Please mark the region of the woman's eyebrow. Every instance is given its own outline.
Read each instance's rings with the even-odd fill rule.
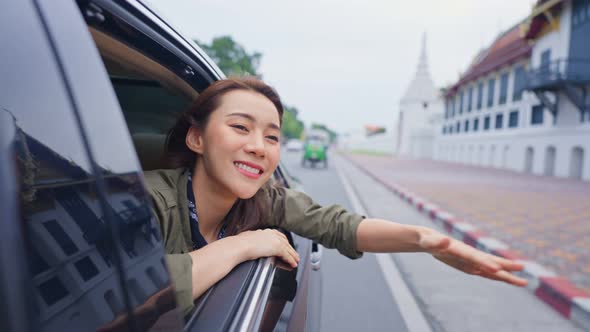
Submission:
[[[255,123],[256,121],[255,117],[252,116],[252,115],[245,113],[235,112],[227,115],[227,117],[234,116],[242,117],[247,119],[250,121]],[[276,124],[271,122],[267,126],[273,129],[280,130],[280,127]]]

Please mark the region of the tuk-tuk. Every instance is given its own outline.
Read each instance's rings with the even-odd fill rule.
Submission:
[[[305,167],[307,161],[310,163],[312,168],[315,167],[316,163],[321,162],[323,167],[326,168],[327,166],[327,140],[322,137],[318,136],[309,136],[305,138],[304,148],[304,152],[302,160],[302,166]]]

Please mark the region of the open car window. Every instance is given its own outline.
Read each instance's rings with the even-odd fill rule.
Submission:
[[[187,109],[203,89],[211,82],[210,78],[202,76],[195,64],[188,64],[185,58],[193,56],[161,40],[171,37],[142,29],[133,30],[141,25],[123,26],[129,22],[117,18],[125,16],[121,13],[115,15],[107,11],[102,11],[102,15],[117,21],[116,28],[87,19],[88,28],[97,48],[117,98],[143,170],[167,168],[164,156],[164,145],[167,132],[174,124],[179,115]],[[244,263],[239,266],[198,300],[192,313],[187,318],[185,329],[199,331],[235,329],[258,326],[275,326],[288,300],[292,300],[295,293],[297,270],[291,273],[275,272],[274,259],[261,259]],[[273,181],[288,185],[280,172],[276,172]]]

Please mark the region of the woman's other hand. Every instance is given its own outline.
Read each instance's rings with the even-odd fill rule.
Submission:
[[[239,239],[245,248],[246,259],[249,260],[265,257],[276,256],[293,268],[297,267],[300,257],[296,251],[290,244],[284,233],[274,229],[264,229],[262,230],[247,231],[236,235],[236,239]]]
[[[419,244],[425,251],[430,253],[437,259],[448,265],[466,273],[504,282],[517,286],[526,286],[528,282],[524,279],[513,275],[512,272],[516,271],[520,271],[524,268],[523,264],[483,252],[459,241],[432,230],[421,235]]]

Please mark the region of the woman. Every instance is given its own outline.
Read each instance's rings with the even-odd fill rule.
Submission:
[[[525,286],[527,281],[510,274],[523,268],[521,264],[482,252],[429,228],[401,224],[379,219],[368,218],[346,211],[340,206],[320,207],[303,193],[267,184],[279,162],[280,146],[280,131],[283,109],[279,97],[272,88],[255,78],[239,78],[219,81],[213,84],[201,94],[187,113],[183,115],[169,133],[166,146],[175,169],[146,172],[146,182],[159,220],[179,303],[185,314],[191,309],[193,301],[228,273],[240,262],[261,257],[276,256],[292,267],[297,267],[299,257],[283,234],[267,227],[277,226],[318,242],[329,248],[337,248],[342,254],[357,259],[364,252],[428,252],[441,261],[464,272],[520,286]]]

